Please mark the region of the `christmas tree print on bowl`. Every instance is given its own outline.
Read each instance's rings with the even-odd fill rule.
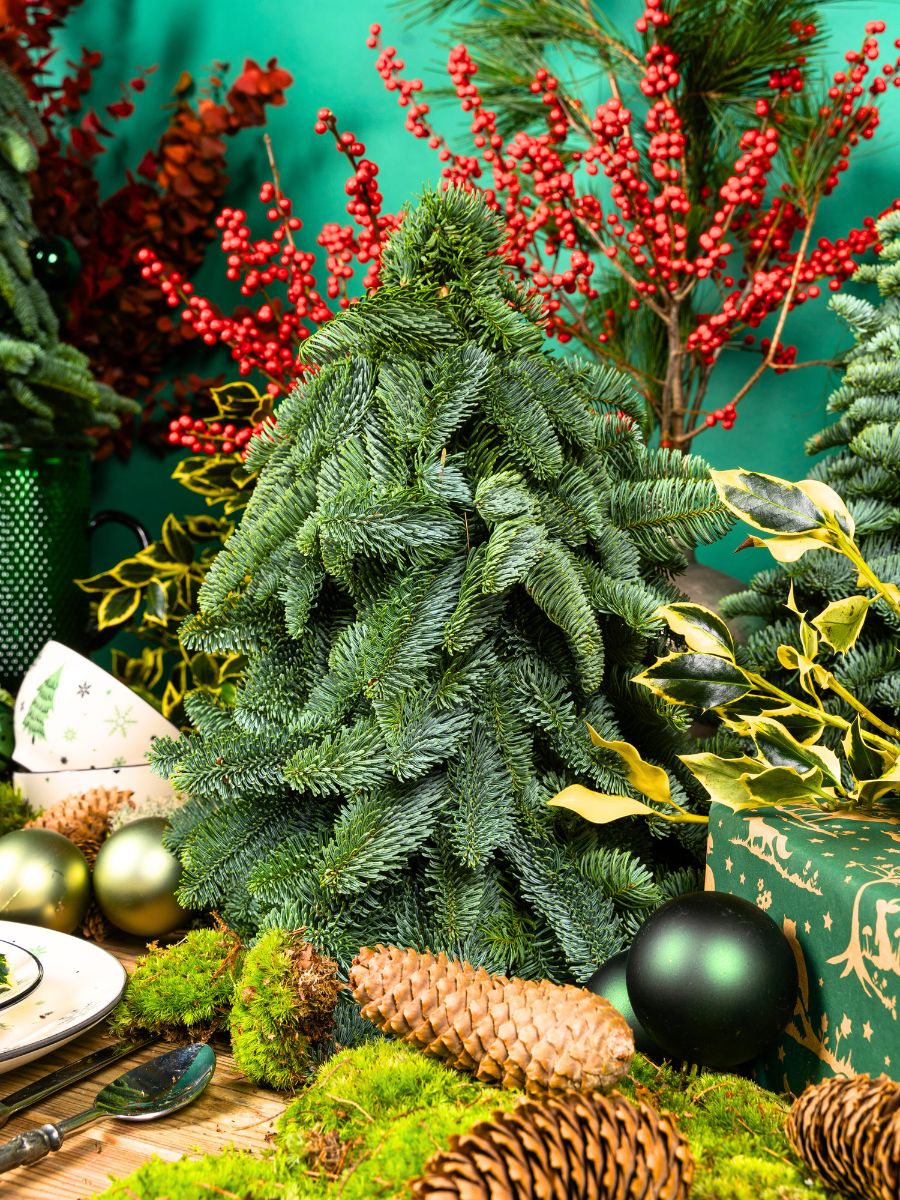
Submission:
[[[27,673],[16,699],[14,718],[15,743],[14,758],[17,764],[34,772],[54,772],[144,764],[153,737],[178,737],[178,729],[128,688],[85,657],[56,641],[47,643]]]

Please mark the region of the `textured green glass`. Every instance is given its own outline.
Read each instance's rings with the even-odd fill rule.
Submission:
[[[89,540],[90,486],[88,454],[46,454],[28,449],[0,449],[0,685],[14,692],[45,641],[54,639],[78,649],[83,643],[88,614],[88,598],[73,582],[90,574]]]

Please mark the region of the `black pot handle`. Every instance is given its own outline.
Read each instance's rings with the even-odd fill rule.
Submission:
[[[128,514],[119,510],[102,510],[91,517],[88,527],[92,537],[100,527],[109,524],[121,524],[132,532],[137,540],[139,549],[146,549],[150,544],[151,538],[146,528],[140,521]],[[117,631],[115,627],[99,631],[91,621],[86,632],[87,649],[89,653],[98,649],[110,641]]]

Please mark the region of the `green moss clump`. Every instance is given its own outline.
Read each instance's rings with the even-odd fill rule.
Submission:
[[[129,1176],[115,1182],[102,1193],[102,1200],[196,1200],[201,1197],[238,1197],[242,1200],[289,1200],[289,1164],[284,1156],[259,1156],[244,1151],[230,1150],[221,1155],[209,1155],[196,1159],[182,1159],[173,1163],[154,1158]]]
[[[16,788],[10,783],[0,781],[0,836],[20,829],[37,815],[28,802]]]
[[[188,1200],[219,1188],[250,1200],[399,1200],[408,1196],[407,1182],[421,1172],[434,1151],[446,1148],[453,1133],[463,1133],[498,1110],[511,1110],[522,1098],[520,1093],[489,1088],[399,1043],[381,1040],[339,1053],[320,1067],[313,1084],[292,1102],[279,1122],[274,1158],[250,1159],[259,1164],[260,1182],[248,1185],[253,1173],[244,1156],[233,1154],[194,1162],[151,1163],[103,1194],[102,1200]],[[749,1081],[729,1074],[686,1075],[638,1057],[620,1090],[631,1099],[670,1111],[689,1140],[697,1165],[691,1200],[835,1200],[827,1189],[806,1185],[808,1174],[790,1150],[783,1131],[788,1105]]]
[[[305,1081],[316,1064],[316,1056],[330,1041],[333,1028],[335,1007],[342,985],[338,979],[336,962],[318,954],[299,934],[277,929],[266,931],[248,952],[235,990],[231,1018],[232,1049],[236,1065],[253,1081],[282,1090],[295,1089]]]
[[[142,1029],[161,1034],[188,1032],[191,1037],[207,1037],[214,1031],[228,1027],[236,977],[245,952],[236,936],[228,929],[203,929],[190,932],[183,940],[168,947],[160,947],[154,942],[148,947],[149,953],[138,959],[137,966],[128,983],[122,1000],[113,1013],[110,1022],[114,1033],[123,1037]]]

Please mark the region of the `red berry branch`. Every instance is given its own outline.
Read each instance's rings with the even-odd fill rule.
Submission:
[[[883,58],[879,41],[885,22],[869,21],[860,50],[853,50],[805,119],[796,98],[814,91],[805,51],[816,27],[795,21],[790,60],[770,73],[766,94],[753,98],[748,126],[737,134],[729,170],[721,180],[696,192],[690,166],[696,151],[685,132],[683,66],[664,38],[670,19],[662,0],[649,0],[635,26],[643,41],[636,95],[626,103],[627,86],[610,73],[611,97],[591,112],[546,68],[537,69],[528,88],[541,119],[539,133],[522,129],[504,138],[475,81],[478,67],[463,45],[451,51],[447,68],[461,106],[470,119],[472,154],[460,153],[434,128],[420,80],[403,77],[405,65],[394,47],[380,47],[380,26],[372,25],[367,44],[378,51],[375,68],[406,114],[406,129],[437,153],[445,185],[479,190],[505,222],[504,256],[521,281],[542,299],[548,334],[561,342],[579,341],[588,352],[630,372],[656,419],[663,444],[683,449],[705,428],[733,426],[741,402],[767,370],[780,374],[798,367],[795,348],[783,342],[787,316],[800,305],[842,285],[876,241],[873,218],[834,241],[814,235],[820,203],[836,189],[856,147],[873,137],[880,120],[878,105],[890,82],[900,85],[900,58]],[[167,271],[160,256],[147,248],[141,254],[142,276],[165,290],[169,303],[208,345],[226,345],[241,375],[264,374],[270,396],[282,394],[305,369],[296,356],[301,342],[337,308],[351,304],[358,268],[364,290],[378,287],[381,246],[402,217],[384,213],[378,168],[354,133],[341,130],[332,111],[321,109],[314,130],[331,138],[351,170],[345,185],[349,223],[326,225],[316,240],[325,253],[325,299],[316,287],[314,254],[297,246],[301,224],[283,194],[270,150],[273,179],[259,191],[272,228],[268,236],[253,239],[244,211],[226,209],[217,219],[229,279],[239,284],[243,304],[230,316],[194,292],[181,273]],[[708,403],[713,370],[726,348],[756,355],[758,360],[735,395]],[[637,364],[629,351],[629,331],[649,329],[664,347],[658,372]],[[595,190],[598,175],[607,181],[602,194]]]

